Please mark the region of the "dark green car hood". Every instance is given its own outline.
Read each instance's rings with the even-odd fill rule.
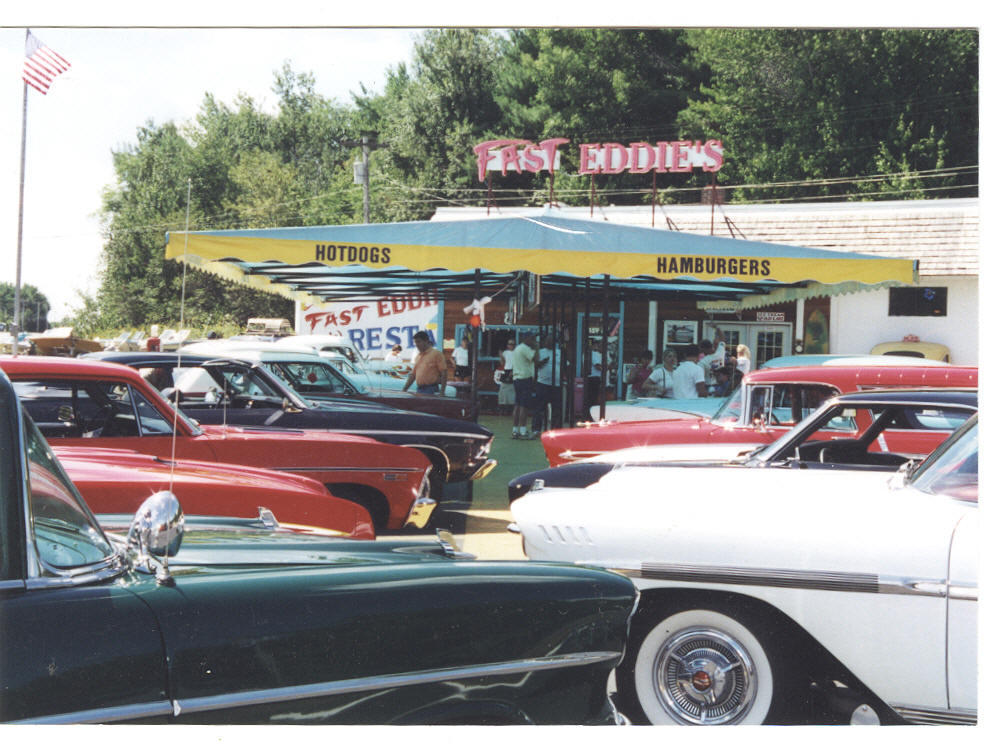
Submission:
[[[225,566],[290,565],[347,566],[397,564],[443,561],[448,560],[438,539],[417,537],[376,541],[354,540],[329,535],[317,528],[307,529],[295,527],[268,526],[257,520],[200,516],[186,517],[184,537],[177,555],[169,560],[169,566],[175,570],[188,566],[221,567]],[[131,516],[116,515],[99,515],[100,524],[108,534],[126,538]]]

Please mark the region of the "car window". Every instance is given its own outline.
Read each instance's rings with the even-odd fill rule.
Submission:
[[[280,397],[281,393],[274,389],[262,378],[248,369],[240,367],[231,367],[219,369],[223,382],[227,390],[235,395],[254,397]]]
[[[173,425],[172,420],[166,419],[157,408],[138,391],[133,389],[132,394],[138,417],[138,426],[140,435],[171,435],[173,431]]]
[[[972,410],[926,408],[928,409],[903,409],[897,412],[887,424],[885,429],[906,430],[937,431],[947,432],[954,430],[961,426],[972,414]]]
[[[307,393],[316,393],[339,394],[346,393],[351,389],[343,377],[326,363],[316,362],[290,361],[292,362],[274,362],[268,364],[269,369],[278,376],[287,382],[290,386],[303,395]]]
[[[736,389],[730,397],[725,400],[716,413],[712,416],[711,421],[719,423],[734,423],[739,421],[743,406],[743,398],[745,387],[742,385]]]
[[[38,557],[44,564],[57,569],[76,568],[105,561],[115,553],[37,428],[29,418],[24,420],[24,445],[28,461],[28,483],[30,495],[31,523]]]
[[[979,451],[978,442],[978,422],[974,419],[958,430],[943,444],[913,473],[910,484],[920,490],[933,494],[940,494],[968,501],[976,502],[978,498]]]

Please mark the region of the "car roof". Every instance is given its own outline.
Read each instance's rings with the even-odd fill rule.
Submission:
[[[0,365],[10,377],[42,373],[46,375],[101,379],[112,377],[122,380],[144,382],[139,372],[128,366],[96,360],[51,356],[12,356],[0,359]]]
[[[972,406],[976,410],[978,401],[978,390],[973,388],[883,388],[871,390],[847,393],[834,398],[835,402],[853,403],[896,404],[938,404]]]
[[[880,354],[800,354],[796,355],[779,356],[765,361],[760,368],[774,368],[798,366],[888,366],[950,366],[947,362],[925,358],[921,358],[902,356],[892,356]]]
[[[978,379],[978,368],[974,366],[960,366],[945,364],[869,364],[849,363],[845,365],[815,365],[762,368],[744,375],[744,383],[764,383],[780,381],[803,382],[815,382],[835,384],[849,384],[855,382],[863,384],[895,383],[899,386],[906,385],[914,387],[944,385],[947,380],[953,379],[961,381],[963,386],[976,386]],[[962,384],[954,383],[956,387]]]

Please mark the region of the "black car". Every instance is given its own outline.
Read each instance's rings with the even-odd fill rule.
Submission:
[[[315,429],[366,436],[380,441],[419,449],[432,463],[432,498],[441,497],[442,484],[476,480],[486,476],[497,463],[488,457],[494,434],[488,429],[471,421],[450,419],[427,413],[398,409],[378,402],[337,399],[321,402],[303,397],[292,389],[262,363],[181,353],[141,352],[102,352],[87,354],[85,358],[120,363],[137,369],[168,397],[177,398],[181,409],[203,424],[231,424],[242,427],[263,427]]]
[[[696,454],[680,459],[681,449],[668,456],[661,454],[662,446],[629,448],[609,453],[594,460],[579,461],[521,475],[508,482],[508,496],[511,503],[533,489],[544,487],[584,488],[598,481],[612,470],[623,465],[682,466],[727,466],[847,469],[856,468],[894,470],[909,462],[923,459],[953,431],[978,410],[977,391],[970,389],[905,389],[883,388],[879,390],[851,393],[832,398],[785,435],[769,444],[744,451],[726,453],[731,445],[699,444],[690,447]]]

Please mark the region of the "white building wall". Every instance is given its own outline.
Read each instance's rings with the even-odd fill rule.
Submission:
[[[901,317],[888,315],[889,298],[887,289],[831,297],[830,353],[868,353],[872,347],[882,342],[901,340],[906,335],[917,335],[921,341],[940,343],[950,347],[952,363],[963,365],[979,365],[979,342],[978,277],[920,277],[919,286],[948,287],[947,316],[931,317]]]

